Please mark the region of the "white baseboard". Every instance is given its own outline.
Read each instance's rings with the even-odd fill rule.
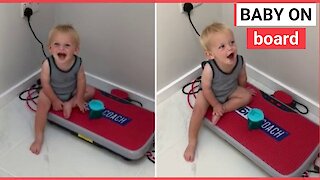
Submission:
[[[200,65],[198,66],[182,76],[176,80],[172,82],[168,85],[161,89],[157,92],[157,103],[160,103],[169,97],[174,93],[181,89],[183,86],[189,82],[193,81],[196,78],[201,75],[202,70]]]
[[[134,91],[125,87],[122,87],[114,83],[103,79],[95,75],[88,73],[86,73],[86,75],[87,83],[102,90],[107,92],[111,92],[112,89],[121,89],[127,92],[128,93],[130,98],[138,101],[142,103],[144,108],[154,112],[155,110],[155,100],[151,98]]]
[[[318,102],[313,100],[298,92],[294,89],[281,82],[259,70],[248,64],[246,64],[247,66],[246,70],[247,70],[248,77],[249,77],[261,83],[270,89],[274,91],[278,90],[282,90],[286,92],[292,96],[295,100],[307,106],[309,110],[309,112],[317,116],[318,116],[319,112],[319,104]],[[157,103],[161,103],[161,102],[169,97],[174,93],[181,89],[184,85],[198,77],[201,73],[201,69],[200,65],[190,71],[171,83],[160,90],[158,91],[157,96]]]
[[[87,83],[93,86],[103,90],[109,93],[112,89],[116,88],[124,90],[129,94],[130,98],[138,101],[142,103],[144,107],[145,108],[149,110],[154,112],[155,110],[155,103],[154,99],[152,99],[141,94],[133,91],[127,88],[122,87],[114,83],[105,80],[89,73],[86,73]],[[6,91],[1,94],[0,95],[0,108],[2,107],[11,101],[15,98],[24,90],[28,89],[33,84],[36,82],[40,75],[40,69],[39,69],[23,80],[10,88]]]
[[[23,91],[27,89],[33,85],[31,84],[33,84],[39,79],[40,69],[39,69],[24,79],[20,82],[16,84],[4,92],[0,94],[0,108],[1,108],[5,105],[10,102],[15,98]]]

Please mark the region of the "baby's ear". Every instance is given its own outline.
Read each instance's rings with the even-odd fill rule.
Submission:
[[[48,49],[51,54],[52,54],[52,50],[51,45],[48,45]]]
[[[214,57],[213,53],[209,51],[205,51],[206,60],[207,59],[209,60],[214,59]]]
[[[80,49],[78,48],[80,47],[77,47],[74,53],[76,55],[78,55]]]

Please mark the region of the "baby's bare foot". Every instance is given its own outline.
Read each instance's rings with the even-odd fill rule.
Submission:
[[[212,118],[212,122],[215,126],[219,120],[221,116],[217,115],[213,115]]]
[[[43,138],[42,137],[40,138],[35,139],[33,143],[31,144],[30,149],[31,152],[37,155],[40,153],[43,141]]]
[[[69,119],[70,116],[72,111],[72,103],[70,102],[65,102],[63,106],[63,114],[65,119]]]
[[[195,153],[196,147],[195,145],[191,145],[189,144],[186,149],[184,153],[184,157],[186,161],[191,162],[195,161],[194,160]]]

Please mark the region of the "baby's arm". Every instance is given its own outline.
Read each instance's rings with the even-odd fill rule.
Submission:
[[[62,110],[63,106],[63,102],[57,97],[52,88],[50,82],[50,69],[49,64],[47,60],[45,60],[42,65],[41,70],[40,78],[42,87],[42,89],[44,93],[50,100],[52,104],[54,110]]]
[[[241,71],[238,77],[238,82],[239,86],[244,87],[246,87],[247,79],[246,68],[244,67],[246,67],[244,62],[242,63],[244,63],[242,67]]]
[[[213,72],[209,64],[207,63],[205,66],[203,71],[202,74],[201,84],[204,96],[209,103],[213,108],[213,110],[217,115],[222,116],[223,114],[223,108],[221,103],[217,100],[213,91],[212,90],[212,84]]]
[[[77,75],[77,87],[76,100],[76,104],[83,113],[85,110],[85,102],[84,98],[86,89],[86,80],[83,65],[81,65],[79,71]]]
[[[238,82],[239,86],[246,88],[247,81],[247,77],[245,65],[244,63],[238,78]],[[246,89],[248,89],[250,94],[252,95],[256,95],[256,91],[253,89],[249,87]]]

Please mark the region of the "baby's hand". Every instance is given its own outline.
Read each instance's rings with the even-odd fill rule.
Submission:
[[[247,89],[252,96],[256,96],[257,92],[255,91],[256,90],[250,87],[247,87]]]
[[[213,108],[213,115],[222,116],[224,112],[224,110],[223,105],[219,103],[220,104],[215,105]]]
[[[57,99],[53,101],[52,104],[53,110],[58,111],[62,110],[63,108],[63,102],[59,99]]]
[[[77,101],[75,102],[81,112],[85,112],[86,110],[86,102],[81,98],[75,100]]]

